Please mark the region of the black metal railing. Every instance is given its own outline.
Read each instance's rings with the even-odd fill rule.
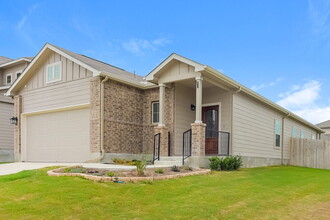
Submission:
[[[218,149],[216,155],[226,156],[230,154],[230,133],[228,132],[213,130],[206,130],[206,134],[205,136],[209,141],[213,141],[217,143],[217,147]]]
[[[155,160],[160,160],[160,142],[161,134],[159,133],[157,134],[155,134],[154,137],[154,144],[153,157],[153,162],[152,160],[153,164]]]
[[[192,142],[192,133],[191,129],[188,130],[183,133],[183,159],[182,163],[184,166],[184,163],[185,159],[191,156]]]
[[[230,155],[230,133],[228,132],[218,131],[218,135],[219,141],[218,139],[219,147],[219,151],[221,151],[217,154],[222,155]]]

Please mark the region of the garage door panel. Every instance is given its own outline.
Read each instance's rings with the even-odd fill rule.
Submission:
[[[26,117],[26,137],[27,161],[44,162],[83,162],[90,159],[89,136],[90,135],[89,128],[89,108],[79,109],[66,111],[62,111],[43,114],[30,116]]]

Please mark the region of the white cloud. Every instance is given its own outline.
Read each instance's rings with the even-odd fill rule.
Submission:
[[[330,102],[320,104],[316,101],[321,100],[320,93],[322,85],[319,81],[312,80],[301,86],[297,85],[293,85],[288,92],[283,93],[279,95],[282,99],[276,103],[293,112],[303,118],[315,124],[330,119]]]
[[[286,108],[293,108],[293,109],[305,107],[309,105],[311,105],[315,103],[315,102],[319,97],[319,92],[321,87],[321,83],[317,81],[313,80],[300,87],[296,85],[292,87],[294,87],[294,88],[293,92],[286,92],[287,96],[282,99],[278,102],[278,104]]]
[[[271,87],[275,85],[283,80],[283,78],[276,78],[275,81],[269,83],[265,83],[258,85],[254,85],[250,88],[255,91],[266,88]]]
[[[144,55],[147,51],[155,51],[160,47],[164,46],[171,43],[171,41],[165,38],[159,38],[154,40],[136,39],[131,39],[125,42],[122,42],[122,47],[127,51],[136,55],[140,56]]]
[[[38,5],[36,4],[29,8],[27,14],[24,15],[18,22],[16,26],[16,28],[20,29],[24,28],[25,24],[30,16],[31,16],[36,9],[37,9]]]

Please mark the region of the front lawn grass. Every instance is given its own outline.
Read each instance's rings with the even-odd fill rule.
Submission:
[[[193,176],[170,180],[142,183],[131,183],[123,184],[94,182],[78,177],[49,177],[45,172],[51,168],[29,171],[24,171],[14,175],[0,176],[0,219],[7,219],[310,219],[327,219],[330,214],[330,171],[317,169],[283,166],[246,169],[230,172],[214,172],[210,175],[200,176]]]

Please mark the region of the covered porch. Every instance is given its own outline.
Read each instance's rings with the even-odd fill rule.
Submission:
[[[155,73],[149,80],[159,85],[159,123],[154,129],[155,133],[154,140],[154,160],[158,160],[162,157],[182,157],[183,161],[190,157],[202,157],[220,155],[231,155],[232,103],[232,96],[233,90],[224,83],[218,80],[203,71],[197,71],[199,66],[194,61],[173,59]],[[173,125],[169,126],[166,122],[166,96],[168,88],[174,89],[174,104],[172,109],[174,117]]]

